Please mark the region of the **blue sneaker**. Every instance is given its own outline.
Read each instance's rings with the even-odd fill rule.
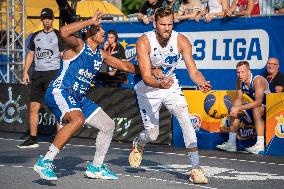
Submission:
[[[113,173],[109,170],[108,169],[104,163],[101,167],[96,167],[92,164],[94,163],[88,162],[87,169],[85,172],[85,175],[89,178],[101,179],[114,180],[118,179],[118,176],[114,173]]]
[[[53,173],[53,168],[55,168],[53,164],[53,161],[45,160],[43,160],[43,156],[40,156],[37,162],[34,166],[34,170],[38,173],[41,178],[47,180],[56,180],[58,179],[54,172]]]

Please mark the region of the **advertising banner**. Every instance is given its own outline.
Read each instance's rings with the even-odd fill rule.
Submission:
[[[248,18],[246,17],[239,17],[220,19],[214,19],[209,23],[205,23],[203,19],[198,23],[194,21],[185,21],[174,25],[174,29],[186,36],[190,40],[192,47],[192,53],[197,66],[208,80],[210,80],[212,85],[215,90],[235,90],[235,83],[230,81],[235,81],[237,77],[235,69],[236,64],[242,60],[247,60],[250,64],[253,74],[261,74],[266,70],[265,66],[268,57],[272,56],[284,61],[284,39],[281,28],[284,28],[284,16],[283,16],[255,17]],[[126,50],[126,58],[136,64],[136,41],[145,31],[153,30],[153,24],[146,25],[136,22],[128,22],[126,23],[108,23],[103,25],[106,31],[113,29],[117,31],[119,35],[119,41]],[[194,86],[188,75],[185,65],[182,61],[177,67],[177,73],[181,86]],[[129,74],[129,82],[128,87],[133,87],[134,83],[131,74]],[[284,72],[283,62],[281,62],[280,70]]]
[[[266,153],[269,155],[279,155],[284,156],[284,93],[277,93],[273,94],[268,94],[266,98],[267,105],[266,114]]]
[[[198,139],[198,147],[202,149],[215,149],[217,144],[221,144],[228,139],[228,135],[230,120],[227,116],[229,109],[226,105],[232,103],[236,97],[235,91],[224,91],[220,90],[204,93],[200,91],[195,90],[183,90],[184,95],[186,98],[189,108],[191,122],[196,132]],[[253,145],[255,142],[256,137],[255,128],[252,122],[247,119],[247,114],[241,117],[241,123],[239,131],[237,134],[238,143],[237,144],[239,150],[243,150],[243,148]],[[173,145],[178,146],[184,146],[183,137],[178,121],[174,117],[173,122]],[[245,96],[243,98],[244,103],[250,101],[249,97]],[[224,101],[226,100],[225,96],[229,97],[229,101]]]
[[[125,141],[131,142],[144,128],[136,99],[136,95],[134,91],[130,89],[108,88],[91,88],[88,94],[88,97],[101,106],[106,113],[113,119],[116,124],[115,131],[113,137],[114,140]],[[20,84],[0,84],[0,131],[18,132],[27,133],[29,127],[28,123],[29,121],[28,112],[30,88]],[[47,106],[43,104],[41,107],[39,114],[39,123],[38,134],[51,135],[56,132],[56,126],[55,128],[56,119],[53,113],[49,110]],[[164,106],[160,112],[160,132],[156,143],[163,144],[171,144],[172,135],[171,120],[171,116]],[[98,130],[86,125],[75,135],[79,137],[85,137],[96,138]]]
[[[0,84],[0,92],[1,90],[0,97],[0,130],[3,131],[22,132],[26,132],[27,130],[28,120],[29,88],[23,85],[19,84]]]

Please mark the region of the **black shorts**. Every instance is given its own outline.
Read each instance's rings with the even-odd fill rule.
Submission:
[[[31,81],[31,90],[30,101],[33,102],[37,102],[42,103],[46,90],[47,89],[50,82],[56,77],[57,71],[58,70],[51,70],[49,71],[35,71],[32,76]]]

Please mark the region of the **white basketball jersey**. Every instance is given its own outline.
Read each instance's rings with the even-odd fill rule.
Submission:
[[[166,76],[175,76],[174,72],[178,63],[180,60],[180,54],[178,51],[178,47],[177,43],[178,39],[178,33],[174,31],[173,31],[166,47],[162,48],[157,39],[155,31],[150,31],[145,33],[145,34],[148,38],[151,47],[150,56],[151,63],[153,67],[157,67],[161,69]]]
[[[136,93],[146,97],[160,96],[160,90],[163,94],[165,90],[168,90],[181,91],[180,88],[178,80],[176,76],[175,71],[177,65],[181,58],[181,56],[178,50],[177,42],[178,40],[178,33],[174,31],[173,30],[170,38],[166,46],[167,47],[162,48],[157,39],[155,31],[150,31],[145,33],[150,43],[151,50],[150,53],[150,59],[152,66],[152,67],[156,67],[162,70],[164,74],[168,77],[172,77],[174,81],[174,83],[170,89],[163,89],[155,88],[148,86],[141,80],[136,84],[134,90],[135,88]]]

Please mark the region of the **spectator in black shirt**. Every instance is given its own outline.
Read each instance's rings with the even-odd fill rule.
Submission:
[[[280,68],[279,60],[276,58],[272,57],[268,59],[267,64],[267,72],[264,76],[268,81],[273,88],[272,91],[279,93],[280,92],[284,92],[284,75],[279,72],[279,66]]]
[[[144,23],[145,24],[149,24],[149,23],[154,21],[154,14],[156,9],[161,7],[163,2],[163,0],[147,0],[143,5],[138,14],[138,19],[139,21]]]
[[[127,79],[127,73],[120,71],[105,64],[103,64],[100,71],[99,80],[101,80],[103,86],[110,87],[121,87],[121,83],[126,81]],[[123,46],[118,42],[118,36],[115,30],[109,30],[107,34],[107,40],[104,45],[104,48],[106,52],[107,52],[114,57],[119,59],[123,61],[126,61],[125,50]]]

